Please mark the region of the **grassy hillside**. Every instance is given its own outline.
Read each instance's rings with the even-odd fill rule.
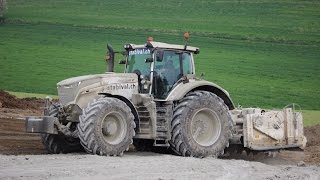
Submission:
[[[320,55],[320,1],[302,0],[259,0],[199,1],[193,0],[157,1],[153,0],[127,1],[122,0],[114,1],[79,1],[74,0],[64,1],[36,1],[10,0],[8,4],[7,22],[0,26],[0,88],[12,91],[51,94],[56,94],[56,82],[69,77],[91,73],[99,73],[104,72],[105,68],[104,56],[106,43],[110,42],[116,49],[120,50],[125,42],[144,43],[148,36],[153,36],[155,40],[173,43],[183,43],[181,36],[183,32],[188,31],[192,34],[190,44],[201,48],[201,54],[196,56],[197,73],[205,72],[205,79],[216,82],[229,91],[236,104],[244,106],[275,107],[282,107],[293,102],[298,103],[304,109],[320,109],[320,67],[319,63]],[[123,71],[123,67],[116,66],[117,72]]]

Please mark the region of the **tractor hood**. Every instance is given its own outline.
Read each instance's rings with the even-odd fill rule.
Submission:
[[[104,74],[99,74],[82,76],[66,79],[57,83],[58,92],[59,98],[60,103],[64,105],[75,104],[82,108],[84,107],[95,98],[96,98],[102,93],[122,96],[128,98],[126,99],[131,99],[133,93],[138,93],[138,78],[136,74],[130,73],[108,73]]]

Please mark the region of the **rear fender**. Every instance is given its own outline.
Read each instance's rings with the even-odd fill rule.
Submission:
[[[181,83],[175,86],[175,87],[169,94],[166,99],[166,101],[176,101],[182,99],[187,93],[198,90],[208,91],[213,93],[220,97],[228,107],[230,111],[231,110],[235,108],[235,107],[228,92],[216,84],[215,84],[211,82],[202,80],[198,80],[190,79],[188,83]]]

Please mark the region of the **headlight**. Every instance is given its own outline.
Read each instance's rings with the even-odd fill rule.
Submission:
[[[79,81],[79,82],[71,84],[66,85],[62,86],[67,89],[74,88],[74,87],[78,87],[81,83],[81,81]]]

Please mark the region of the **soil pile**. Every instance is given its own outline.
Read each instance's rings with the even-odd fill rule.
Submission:
[[[1,90],[0,91],[0,102],[1,106],[0,108],[20,109],[26,110],[27,109],[31,110],[32,109],[38,109],[42,106],[44,102],[43,99],[39,99],[34,97],[32,98],[24,98],[20,99],[15,96],[12,95],[5,91]]]
[[[315,164],[320,165],[320,125],[314,125],[316,126],[306,127],[304,128],[304,132],[307,139],[307,146],[304,151],[305,153],[305,162],[307,162],[309,164]]]
[[[308,147],[312,146],[316,146],[318,145],[319,147],[320,143],[320,124],[317,125],[309,127],[305,127],[304,131],[306,138],[307,136],[307,142],[308,140],[307,145]]]

